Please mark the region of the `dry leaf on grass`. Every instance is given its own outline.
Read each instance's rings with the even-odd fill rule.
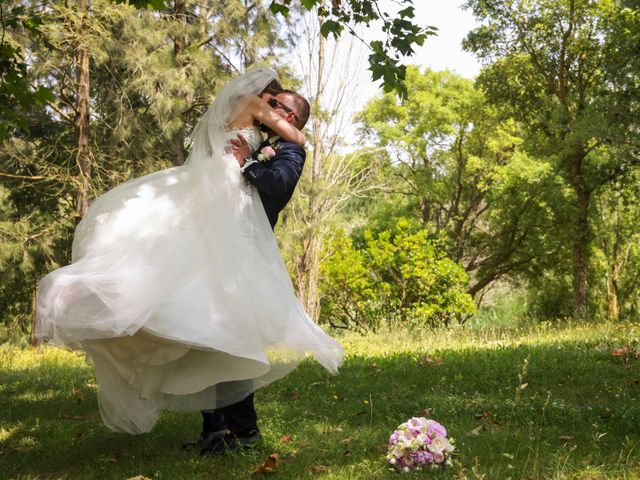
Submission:
[[[421,355],[419,363],[424,366],[426,366],[439,365],[444,363],[444,359],[437,357],[438,358],[430,357],[424,353],[423,355]]]
[[[480,435],[481,431],[486,430],[485,426],[483,425],[482,425],[478,427],[466,433],[468,434],[465,435],[473,437],[478,436]]]
[[[294,438],[290,435],[284,435],[280,437],[280,441],[283,443],[289,443]]]
[[[253,475],[262,474],[273,473],[277,471],[278,461],[278,454],[271,454],[263,463],[252,468],[251,473]]]
[[[142,475],[136,475],[138,476],[128,478],[127,480],[151,480],[151,479]]]
[[[328,471],[329,469],[327,466],[318,464],[319,465],[315,465],[310,468],[311,472],[315,474],[318,473],[323,473]]]

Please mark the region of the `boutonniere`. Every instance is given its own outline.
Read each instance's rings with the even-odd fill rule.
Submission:
[[[276,150],[273,147],[269,146],[264,146],[257,155],[256,158],[258,161],[265,162],[271,159],[276,154]]]

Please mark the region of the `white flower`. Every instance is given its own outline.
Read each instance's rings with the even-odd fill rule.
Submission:
[[[427,446],[428,450],[433,453],[452,452],[454,449],[453,445],[444,437],[437,437],[433,439],[431,444]]]
[[[398,445],[396,445],[392,450],[391,452],[394,457],[396,458],[400,458],[405,455],[405,450],[402,446]]]

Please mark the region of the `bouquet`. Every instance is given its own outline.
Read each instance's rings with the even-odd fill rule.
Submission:
[[[438,465],[451,465],[451,453],[454,449],[451,439],[447,439],[447,432],[444,426],[433,420],[422,417],[413,417],[397,427],[390,437],[389,442],[389,449],[386,457],[388,462],[400,471],[408,471],[412,469],[421,469],[430,465],[434,467]]]

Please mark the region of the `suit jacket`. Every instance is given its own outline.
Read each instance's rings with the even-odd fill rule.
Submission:
[[[272,145],[277,154],[267,161],[253,163],[243,170],[243,176],[258,189],[262,203],[272,228],[274,228],[280,212],[286,205],[291,198],[302,172],[306,155],[305,149],[295,143],[282,140],[275,140]]]

